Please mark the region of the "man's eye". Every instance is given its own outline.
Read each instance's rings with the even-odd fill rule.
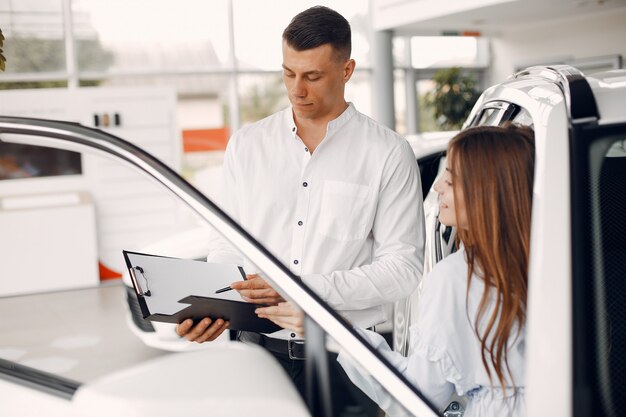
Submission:
[[[308,77],[308,80],[311,81],[317,81],[321,78],[319,77]]]
[[[295,76],[295,74],[288,73],[284,73],[284,77],[285,76],[289,78],[294,78]]]

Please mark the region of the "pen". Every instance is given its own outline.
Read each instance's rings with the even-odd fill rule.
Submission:
[[[216,294],[219,293],[225,292],[233,289],[229,286],[227,287],[226,287],[219,289],[215,291]]]

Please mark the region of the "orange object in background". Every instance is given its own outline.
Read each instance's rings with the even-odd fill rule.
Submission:
[[[100,262],[98,263],[99,269],[99,271],[100,281],[104,281],[109,280],[118,279],[122,277],[122,274],[110,269],[106,266]]]
[[[226,127],[223,128],[209,129],[196,129],[182,130],[183,150],[185,153],[192,152],[197,152],[221,150],[225,151],[229,136],[229,129]]]
[[[479,31],[464,31],[460,33],[463,36],[474,37],[478,37],[482,36],[481,32]]]

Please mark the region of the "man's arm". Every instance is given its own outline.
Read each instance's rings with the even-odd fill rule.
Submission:
[[[423,271],[425,232],[422,193],[419,172],[414,155],[408,143],[404,141],[391,155],[385,166],[372,232],[374,240],[372,263],[349,270],[333,272],[329,274],[312,274],[302,276],[304,282],[337,310],[359,310],[395,301],[407,296],[416,288]]]

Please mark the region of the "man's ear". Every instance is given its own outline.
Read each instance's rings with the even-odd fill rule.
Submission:
[[[353,73],[354,73],[355,65],[355,61],[354,59],[350,59],[346,61],[344,68],[344,75],[343,79],[344,83],[347,83],[350,79]]]

